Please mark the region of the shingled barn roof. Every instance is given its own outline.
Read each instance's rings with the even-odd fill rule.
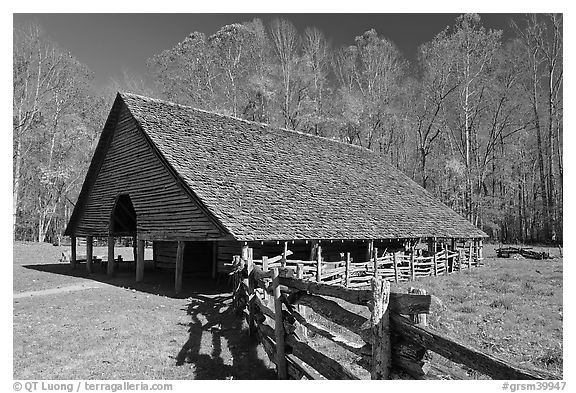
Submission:
[[[425,190],[398,170],[385,163],[382,158],[367,149],[324,138],[278,128],[132,94],[118,93],[120,97],[159,153],[181,178],[183,185],[188,188],[223,227],[237,240],[350,239],[414,238],[419,237],[476,238],[487,235],[432,196]]]

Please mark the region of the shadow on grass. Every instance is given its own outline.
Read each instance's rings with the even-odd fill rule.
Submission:
[[[233,312],[231,294],[211,296],[197,295],[192,297],[186,312],[191,316],[191,321],[188,325],[189,338],[176,357],[176,364],[180,366],[188,363],[194,364],[196,379],[228,379],[232,377],[236,379],[276,379],[275,369],[270,368],[263,359],[259,357],[257,349],[258,343],[254,337],[250,337],[242,320]]]
[[[23,265],[24,268],[42,272],[92,280],[115,286],[178,299],[188,299],[189,303],[184,310],[190,316],[191,322],[182,325],[188,328],[189,337],[176,356],[172,357],[178,366],[189,364],[193,366],[196,379],[223,379],[231,377],[235,379],[275,379],[275,371],[258,354],[258,341],[249,336],[242,319],[231,309],[232,297],[231,288],[226,279],[214,280],[207,275],[188,275],[183,277],[183,291],[177,295],[174,294],[174,271],[154,269],[150,261],[146,261],[144,279],[140,284],[135,282],[134,266],[122,265],[111,278],[96,265],[90,275],[86,271],[84,264],[73,269],[67,264],[49,264]]]

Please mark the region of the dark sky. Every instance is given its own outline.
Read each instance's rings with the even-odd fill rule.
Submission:
[[[209,35],[214,33],[223,25],[251,20],[256,17],[261,18],[266,24],[275,17],[281,16],[291,20],[300,31],[309,25],[321,29],[334,46],[350,45],[355,37],[374,27],[379,34],[393,41],[408,59],[414,59],[419,45],[430,40],[445,27],[453,23],[458,14],[371,14],[14,14],[14,24],[29,20],[35,20],[40,24],[51,38],[85,64],[95,73],[96,84],[101,85],[108,83],[111,77],[120,75],[123,68],[135,73],[144,74],[146,70],[145,61],[155,54],[174,45],[193,31],[199,31]],[[504,39],[511,35],[510,18],[519,15],[507,14],[480,14],[484,27],[504,30]]]

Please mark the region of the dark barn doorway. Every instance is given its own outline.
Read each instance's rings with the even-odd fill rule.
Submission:
[[[110,226],[110,234],[113,236],[132,236],[136,235],[137,222],[136,213],[130,197],[128,194],[122,194],[117,197],[114,207],[112,211]]]

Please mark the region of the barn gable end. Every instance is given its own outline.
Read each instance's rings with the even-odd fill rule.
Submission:
[[[155,240],[185,239],[190,240],[225,239],[231,238],[188,189],[183,186],[177,175],[148,139],[122,100],[117,98],[95,154],[79,199],[78,203],[65,234],[79,236],[109,236],[111,215],[116,199],[121,195],[129,194],[136,213],[137,232],[140,239]]]

